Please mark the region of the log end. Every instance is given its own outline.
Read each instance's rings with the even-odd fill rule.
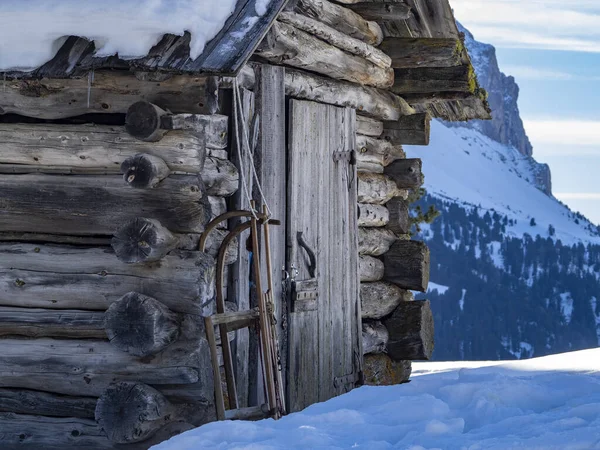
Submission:
[[[125,182],[131,187],[141,189],[154,188],[171,173],[165,161],[158,157],[147,154],[137,154],[125,160],[121,165],[121,171],[123,174]]]
[[[180,334],[181,322],[179,316],[160,302],[153,298],[134,292],[130,292],[111,305],[105,315],[105,329],[111,344],[123,351],[139,357],[155,355],[177,340]]]
[[[161,128],[161,117],[167,113],[157,106],[145,101],[140,101],[131,105],[128,110],[126,116],[126,122],[125,127],[128,133],[136,139],[148,142],[156,142],[160,140],[165,133]]]
[[[404,302],[399,305],[392,315],[383,322],[389,333],[389,340],[387,346],[389,356],[395,361],[406,360],[430,360],[434,349],[434,321],[429,300],[420,301]]]
[[[135,218],[119,230],[117,232],[111,240],[111,244],[119,260],[128,264],[137,263],[143,263],[157,261],[163,258],[166,254],[177,246],[179,239],[163,226],[156,220],[144,218]]]

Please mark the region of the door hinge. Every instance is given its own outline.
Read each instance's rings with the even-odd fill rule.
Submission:
[[[350,165],[356,165],[357,160],[356,151],[335,151],[337,152],[333,152],[333,160],[337,162],[341,161],[345,161],[349,162]]]
[[[334,387],[337,389],[348,386],[350,383],[354,387],[359,383],[361,379],[361,374],[358,372],[356,372],[351,374],[339,377],[334,378]]]

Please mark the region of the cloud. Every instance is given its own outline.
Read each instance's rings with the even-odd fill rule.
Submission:
[[[597,147],[599,157],[600,155],[600,122],[596,121],[570,120],[524,120],[525,130],[535,146],[547,144],[565,146],[565,153],[572,147]]]
[[[585,192],[581,193],[554,193],[554,196],[561,200],[600,200],[600,193],[593,193]]]
[[[452,0],[452,5],[459,20],[472,31],[477,39],[490,42],[499,47],[557,50],[600,53],[600,3],[595,0],[573,0],[560,2],[555,0]]]

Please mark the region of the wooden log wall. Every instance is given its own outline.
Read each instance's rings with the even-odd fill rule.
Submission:
[[[229,160],[229,117],[222,115],[207,115],[204,105],[209,101],[204,79],[176,75],[158,83],[117,71],[96,73],[89,107],[85,108],[84,91],[78,80],[7,82],[1,99],[3,111],[25,116],[20,124],[0,123],[0,183],[3,192],[0,226],[0,371],[0,448],[111,448],[124,443],[129,448],[144,448],[215,418],[212,370],[202,315],[211,314],[215,288],[215,258],[225,231],[219,228],[208,241],[206,253],[198,251],[199,238],[207,222],[227,210],[226,200],[237,191],[239,178],[236,166]],[[124,125],[106,125],[99,114],[96,123],[84,123],[71,117],[84,113],[123,113]],[[227,252],[226,263],[232,264],[237,258],[237,243]],[[37,123],[28,118],[46,119]]]

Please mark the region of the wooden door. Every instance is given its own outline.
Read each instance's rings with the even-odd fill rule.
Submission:
[[[289,111],[289,173],[288,186],[287,269],[293,280],[290,304],[288,346],[288,408],[291,412],[300,410],[311,404],[329,399],[348,391],[357,384],[361,370],[360,313],[358,265],[357,218],[357,179],[354,152],[355,146],[355,110],[310,102],[292,100]]]

